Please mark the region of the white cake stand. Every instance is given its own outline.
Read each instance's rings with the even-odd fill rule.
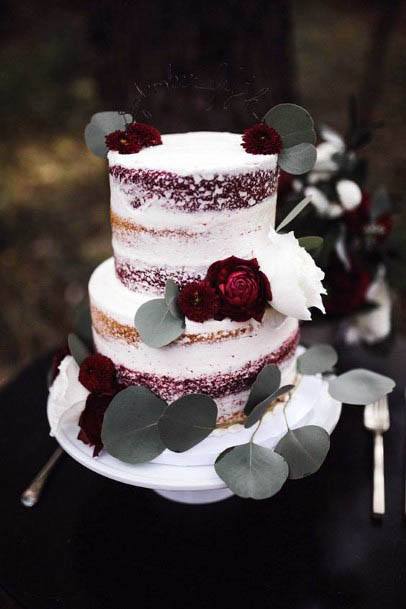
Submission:
[[[229,497],[233,494],[215,472],[213,465],[215,459],[225,448],[247,442],[255,428],[247,430],[240,425],[234,425],[229,428],[215,431],[201,443],[190,450],[180,454],[167,450],[151,463],[132,465],[121,462],[104,451],[96,458],[92,457],[93,449],[77,439],[79,428],[77,422],[77,411],[68,410],[61,418],[55,436],[62,448],[73,458],[81,464],[99,474],[123,483],[153,489],[162,496],[174,501],[191,504],[202,504],[220,501]],[[303,377],[297,389],[286,407],[286,416],[291,428],[312,424],[321,426],[331,435],[340,417],[341,405],[328,394],[326,381],[316,376]],[[281,404],[277,404],[273,410],[266,414],[255,438],[255,442],[273,449],[286,431]],[[48,411],[52,410],[53,405],[50,397],[48,404]]]

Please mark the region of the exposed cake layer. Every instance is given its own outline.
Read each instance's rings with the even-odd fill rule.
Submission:
[[[234,418],[242,412],[251,384],[265,364],[274,363],[281,367],[284,383],[291,382],[295,375],[295,353],[298,340],[298,321],[291,318],[287,318],[270,309],[266,313],[261,323],[251,320],[247,322],[211,321],[200,324],[186,320],[185,334],[175,342],[160,349],[150,348],[141,341],[133,325],[134,316],[139,306],[149,299],[148,295],[132,292],[123,287],[114,275],[113,260],[109,259],[97,268],[90,281],[89,288],[95,344],[97,351],[109,357],[115,363],[120,380],[125,384],[144,384],[169,401],[188,393],[202,392],[212,395],[217,401],[220,420]]]
[[[202,276],[211,262],[233,255],[250,259],[255,244],[274,223],[275,214],[277,179],[276,155],[248,155],[241,146],[240,134],[202,132],[163,136],[163,144],[142,150],[139,154],[124,155],[114,152],[109,152],[113,246],[118,276],[127,287],[136,290],[158,291],[169,277],[181,283]]]

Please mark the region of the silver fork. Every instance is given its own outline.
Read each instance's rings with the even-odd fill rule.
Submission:
[[[26,507],[33,507],[38,501],[43,488],[48,477],[51,471],[59,460],[63,453],[62,448],[58,447],[54,452],[46,463],[41,469],[22,494],[20,498],[22,504]]]
[[[374,433],[374,462],[373,485],[373,502],[372,509],[374,517],[382,517],[385,513],[385,492],[384,469],[384,456],[383,433],[389,429],[390,425],[390,420],[387,396],[378,401],[371,404],[366,405],[364,411],[364,424],[367,429]]]

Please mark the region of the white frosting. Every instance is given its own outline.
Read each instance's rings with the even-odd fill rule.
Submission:
[[[113,212],[122,218],[130,219],[133,223],[145,227],[145,231],[114,232],[113,237],[113,247],[115,254],[129,261],[136,261],[138,267],[154,265],[190,268],[193,273],[200,271],[204,275],[210,263],[234,255],[248,259],[253,257],[254,248],[257,242],[264,239],[269,229],[274,224],[276,201],[276,194],[251,208],[200,213],[172,213],[153,204],[141,210],[133,209],[125,202],[123,193],[115,191],[113,186],[111,203]],[[151,229],[160,231],[165,230],[172,231],[166,234],[149,232]]]
[[[147,169],[171,172],[181,175],[199,175],[208,179],[212,178],[215,174],[222,173],[230,175],[258,170],[270,170],[275,169],[278,155],[255,155],[247,153],[241,145],[241,134],[222,132],[189,132],[187,133],[179,133],[162,136],[162,145],[148,147],[135,154],[121,154],[115,151],[109,151],[108,158],[110,165],[116,164],[129,169]]]

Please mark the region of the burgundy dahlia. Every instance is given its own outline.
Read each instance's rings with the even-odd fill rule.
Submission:
[[[116,374],[114,364],[109,358],[99,354],[93,354],[95,355],[90,355],[81,363],[79,374],[79,380],[90,392],[98,394],[106,394],[111,396],[116,390]]]
[[[277,154],[281,152],[283,147],[283,142],[278,132],[273,128],[263,123],[258,123],[249,128],[245,129],[242,138],[242,145],[247,152],[253,154],[262,154],[266,155]]]
[[[201,281],[195,281],[183,287],[178,298],[178,306],[185,316],[189,319],[200,323],[210,319],[214,319],[218,312],[220,304],[220,300],[216,291],[206,280]]]
[[[246,321],[252,318],[261,321],[267,305],[272,299],[270,284],[266,276],[261,272],[256,258],[249,260],[245,260],[233,256],[223,260],[215,262],[209,267],[206,278],[209,283],[216,291],[220,298],[220,307],[214,318],[218,320],[222,320],[227,317],[235,321]]]
[[[150,125],[142,123],[135,122],[127,126],[127,132],[131,137],[135,137],[138,141],[141,149],[147,147],[154,146],[162,144],[161,134],[156,128]]]
[[[79,424],[80,430],[77,438],[89,446],[94,446],[93,457],[97,456],[103,447],[101,436],[102,425],[105,412],[110,403],[112,396],[110,395],[99,395],[92,393],[87,397],[85,408],[81,414],[79,420]]]
[[[117,130],[109,134],[105,137],[106,145],[109,150],[117,151],[122,154],[127,154],[138,153],[142,147],[138,137],[126,131]]]

